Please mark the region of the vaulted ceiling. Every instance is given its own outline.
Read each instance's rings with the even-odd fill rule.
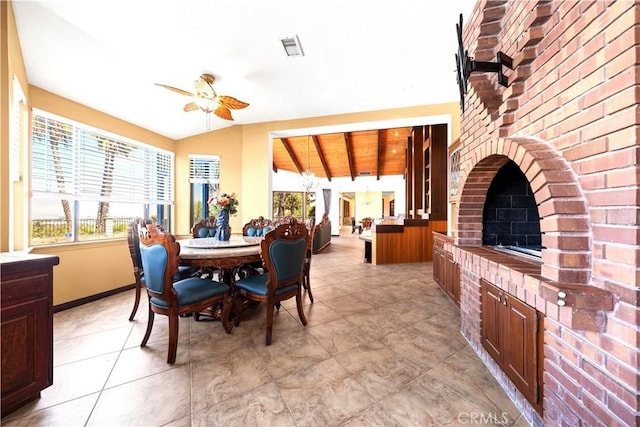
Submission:
[[[12,4],[28,79],[30,84],[176,140],[237,124],[248,124],[427,105],[459,101],[454,55],[458,48],[455,27],[461,12],[467,19],[477,0],[449,0],[442,2],[407,0],[381,1],[359,0],[153,0],[118,1],[64,0],[14,0]],[[192,100],[183,94],[158,87],[155,82],[194,93],[194,82],[203,72],[215,76],[214,87],[218,94],[232,96],[250,104],[247,108],[232,111],[234,121],[224,120],[212,114],[208,126],[203,111],[184,112],[183,107]],[[305,56],[287,57],[281,39],[296,35]]]
[[[30,84],[176,140],[237,124],[249,124],[453,102],[459,98],[455,74],[454,53],[458,50],[455,28],[460,12],[467,18],[477,0],[420,1],[318,0],[219,0],[99,2],[83,0],[20,0],[12,2],[28,79]],[[348,131],[346,127],[333,133],[320,133],[310,138],[308,155],[306,135],[274,139],[273,169],[303,172],[308,164],[316,176],[330,178],[403,174],[407,128]],[[234,122],[212,115],[207,119],[202,111],[184,112],[183,107],[192,100],[186,95],[154,85],[158,83],[194,93],[194,81],[202,72],[214,75],[217,94],[233,96],[250,104],[247,108],[232,111]],[[287,57],[280,39],[296,34],[305,56]]]
[[[405,170],[405,161],[407,141],[411,131],[410,127],[381,129],[300,136],[275,138],[273,142],[273,165],[274,171],[283,170],[300,173],[304,172],[308,167],[318,177],[330,179],[338,177],[350,177],[352,180],[359,176],[371,176],[378,177],[388,175],[402,175]]]

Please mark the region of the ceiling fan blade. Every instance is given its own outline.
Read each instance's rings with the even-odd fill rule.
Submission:
[[[191,97],[195,96],[191,93],[181,89],[166,85],[157,83],[153,83],[157,86],[179,93],[179,94]]]
[[[190,102],[184,106],[184,111],[187,112],[198,110],[200,109],[196,103],[194,102]]]
[[[219,103],[227,108],[232,109],[241,109],[246,108],[249,104],[230,96],[219,96],[218,95],[217,100]]]
[[[213,76],[209,74],[203,74],[199,77],[210,85],[214,85],[213,84],[215,80],[214,76]]]
[[[218,105],[220,106],[213,112],[220,118],[233,121],[233,119],[230,110],[226,107],[222,105]]]

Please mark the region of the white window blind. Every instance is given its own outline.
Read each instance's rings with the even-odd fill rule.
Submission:
[[[82,200],[168,204],[173,203],[173,153],[168,152],[82,125],[44,112],[34,111],[33,116],[32,151],[32,188],[35,193],[48,193],[65,194],[70,198]]]
[[[219,184],[220,166],[220,160],[219,156],[205,156],[189,155],[190,167],[190,183],[195,184],[213,184],[215,185]]]

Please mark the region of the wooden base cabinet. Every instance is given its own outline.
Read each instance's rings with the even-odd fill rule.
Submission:
[[[1,284],[0,289],[0,344],[2,349],[1,356],[1,411],[2,417],[19,408],[28,402],[40,397],[41,390],[53,384],[53,335],[52,280],[53,266],[59,263],[58,257],[42,255],[15,255],[8,253],[0,255]]]
[[[541,318],[536,310],[488,282],[481,280],[481,302],[482,306],[481,325],[481,332],[482,344],[485,349],[505,372],[518,389],[539,413],[542,409],[542,392],[541,388],[543,351],[542,333],[540,328]]]
[[[460,270],[459,266],[455,261],[452,253],[446,250],[444,243],[448,237],[444,236],[440,233],[434,233],[433,258],[433,277],[436,282],[458,307],[460,307]]]

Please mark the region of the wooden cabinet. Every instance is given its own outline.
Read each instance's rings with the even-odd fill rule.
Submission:
[[[536,310],[488,282],[481,280],[481,299],[482,309],[481,322],[481,334],[482,344],[485,349],[505,372],[517,388],[539,412],[542,408],[542,392],[540,388],[541,384],[543,343],[539,325],[541,321]]]
[[[407,142],[405,175],[406,189],[406,211],[409,218],[421,219],[423,214],[429,214],[429,220],[447,220],[448,200],[447,194],[448,174],[447,162],[448,158],[447,124],[437,124],[414,127]]]
[[[433,233],[433,275],[436,282],[452,300],[460,308],[460,270],[459,266],[455,261],[452,253],[445,248],[445,243],[452,241],[449,237],[440,233]]]
[[[3,416],[17,409],[26,403],[39,397],[41,390],[53,384],[53,335],[52,280],[53,266],[59,263],[58,257],[42,255],[15,255],[8,253],[0,255],[1,285],[0,293],[1,305],[0,315],[1,319],[0,339],[2,351],[1,358],[1,411]]]

